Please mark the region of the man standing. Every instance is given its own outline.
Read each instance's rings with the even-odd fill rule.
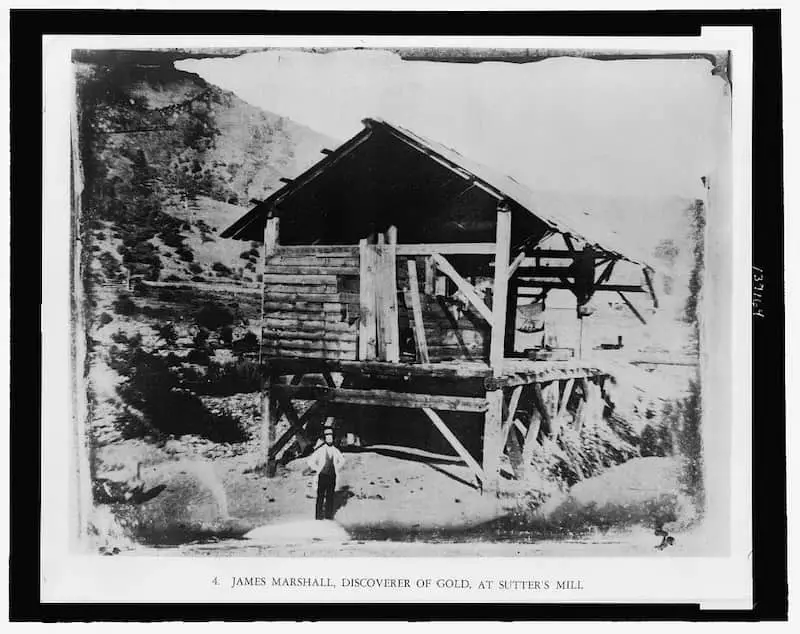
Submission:
[[[344,458],[341,452],[334,445],[334,433],[332,427],[327,426],[324,431],[324,443],[317,448],[308,459],[308,466],[318,474],[318,480],[316,504],[316,520],[333,519],[333,505],[337,474],[344,462]]]

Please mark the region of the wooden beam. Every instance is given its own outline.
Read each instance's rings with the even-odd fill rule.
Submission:
[[[278,264],[272,263],[266,266],[265,275],[294,276],[359,276],[359,271],[358,267],[333,266],[301,266]]]
[[[616,263],[616,260],[611,260],[598,278],[593,285],[596,287],[601,285],[608,280],[613,272],[614,267]]]
[[[647,323],[646,321],[625,295],[622,291],[617,291],[619,295],[623,300],[627,306],[641,322],[641,323],[646,325]]]
[[[315,402],[308,408],[300,418],[299,425],[308,444],[306,446],[313,444],[313,436],[309,437],[308,430],[315,419],[324,417],[326,403],[322,402]],[[286,430],[269,450],[269,456],[275,459],[281,450],[298,432],[298,428],[290,422],[290,427]]]
[[[497,370],[496,375],[502,374],[500,368],[504,359],[506,334],[505,332],[507,312],[508,288],[508,272],[510,253],[511,229],[511,215],[510,208],[506,205],[500,202],[496,216],[496,246],[492,309],[490,353],[490,365]]]
[[[305,449],[310,444],[310,440],[306,438],[303,429],[303,424],[286,392],[284,387],[276,384],[272,388],[279,403],[291,427],[295,429],[295,434],[298,438],[301,449]]]
[[[357,304],[360,302],[360,295],[356,293],[341,293],[329,292],[331,293],[304,292],[302,288],[293,287],[292,290],[277,290],[269,289],[266,294],[267,301],[278,302],[334,303]]]
[[[647,267],[643,267],[643,274],[644,278],[652,299],[654,308],[659,309],[659,304],[658,299],[654,289],[654,286],[652,281],[651,272]]]
[[[384,342],[385,360],[396,364],[400,359],[398,311],[397,290],[396,250],[397,242],[397,226],[390,226],[386,232],[386,243],[382,253],[381,276],[381,283],[383,302],[383,308],[381,320],[385,337]]]
[[[291,257],[300,256],[315,256],[328,258],[341,257],[357,257],[359,254],[359,247],[351,245],[281,245],[275,250],[275,255]]]
[[[515,273],[522,263],[525,258],[526,260],[526,255],[524,252],[520,252],[508,267],[508,277],[509,279],[514,276]]]
[[[485,398],[462,396],[450,396],[402,392],[379,389],[364,390],[360,389],[333,388],[318,386],[283,386],[279,389],[290,398],[306,400],[323,400],[330,403],[357,404],[363,405],[414,408],[430,407],[434,409],[446,411],[485,412],[487,407]]]
[[[375,267],[374,263],[375,257],[375,248],[368,244],[367,239],[362,239],[359,244],[360,262],[360,284],[359,307],[360,311],[359,326],[359,338],[358,359],[363,361],[377,359],[377,329],[375,291]]]
[[[565,243],[565,244],[570,251],[575,252],[576,250],[570,234],[568,233],[561,233],[562,237]]]
[[[519,284],[520,288],[536,288],[545,290],[556,289],[564,289],[569,290],[574,286],[570,282],[565,283],[562,281],[557,282],[551,281],[540,281],[528,279],[529,280],[520,279]],[[640,286],[615,284],[605,284],[594,288],[595,292],[600,291],[625,292],[643,293],[648,291]]]
[[[542,431],[545,436],[550,436],[554,430],[554,426],[553,417],[550,409],[548,396],[544,394],[543,390],[540,383],[536,382],[533,385],[535,399],[534,400],[536,406],[541,416],[542,422]],[[551,390],[552,383],[546,388]]]
[[[260,312],[259,335],[259,355],[258,362],[261,363],[261,345],[263,342],[263,328],[265,312],[266,290],[266,278],[265,274],[267,263],[277,250],[279,241],[279,218],[270,217],[266,221],[264,229],[263,255],[261,263],[261,293]]]
[[[452,266],[446,259],[435,252],[432,256],[439,270],[450,278],[455,283],[457,287],[474,306],[478,311],[490,325],[494,324],[493,316],[492,312],[478,295],[473,286],[466,281]]]
[[[473,254],[478,255],[494,255],[496,250],[496,245],[493,243],[430,243],[426,244],[397,244],[397,256],[420,256],[437,254],[452,255],[460,254],[467,255]]]
[[[485,490],[492,491],[496,489],[499,479],[500,458],[504,449],[503,436],[503,421],[502,414],[504,394],[502,389],[486,392],[486,401],[487,407],[484,419],[483,448],[482,447],[483,467],[486,474]]]
[[[574,378],[569,378],[566,382],[561,394],[561,402],[558,411],[557,417],[561,426],[563,426],[564,417],[567,411],[567,405],[572,392],[575,380]]]
[[[486,482],[487,478],[486,473],[463,445],[447,426],[437,413],[430,408],[424,407],[423,411],[462,459],[470,468],[481,483]]]
[[[516,386],[513,390],[509,401],[507,415],[503,427],[503,433],[504,445],[509,432],[515,421],[516,412],[523,387],[524,386]]]
[[[435,286],[436,267],[431,257],[424,258],[425,270],[424,294],[429,296],[434,294]]]
[[[522,456],[523,470],[526,475],[530,473],[532,467],[531,462],[536,447],[539,443],[539,435],[541,427],[541,415],[538,410],[534,410],[531,415],[527,430],[523,430],[524,438]]]
[[[271,448],[275,445],[276,435],[276,426],[279,418],[278,403],[276,396],[272,375],[267,375],[262,388],[261,401],[262,433],[262,440],[266,450],[266,473],[267,477],[273,477],[276,473],[276,464],[273,457],[270,453]]]
[[[429,363],[429,358],[419,291],[416,260],[411,258],[407,260],[409,283],[409,287],[414,325],[415,340],[419,361],[425,363]]]
[[[577,252],[555,249],[539,249],[533,248],[526,250],[526,255],[530,258],[552,258],[575,259],[579,254]],[[597,251],[594,255],[595,260],[607,259],[608,255],[601,251]]]

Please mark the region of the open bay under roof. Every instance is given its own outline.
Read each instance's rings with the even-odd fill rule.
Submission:
[[[510,204],[512,213],[512,250],[526,244],[532,246],[557,233],[569,235],[572,239],[636,264],[648,266],[639,258],[596,218],[584,221],[579,210],[556,204],[513,179],[467,158],[450,148],[380,119],[368,118],[363,121],[364,129],[258,205],[222,233],[222,237],[262,242],[264,225],[269,216],[281,218],[281,243],[285,245],[318,244],[354,244],[371,233],[384,231],[391,225],[398,226],[399,241],[406,244],[453,242],[494,242],[497,202],[503,199]]]

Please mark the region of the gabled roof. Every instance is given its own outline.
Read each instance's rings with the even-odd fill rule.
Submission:
[[[499,200],[505,199],[512,201],[535,216],[553,232],[567,234],[578,241],[586,243],[610,254],[633,263],[650,268],[644,260],[634,255],[635,247],[622,244],[623,240],[614,232],[603,225],[607,224],[607,218],[599,218],[584,208],[575,200],[557,200],[550,194],[537,193],[514,179],[466,157],[455,150],[437,142],[422,137],[400,126],[378,118],[365,118],[364,129],[302,174],[274,193],[222,233],[224,238],[237,238],[255,223],[262,226],[271,210],[357,148],[370,137],[373,130],[379,129],[467,179],[472,180],[474,184]]]

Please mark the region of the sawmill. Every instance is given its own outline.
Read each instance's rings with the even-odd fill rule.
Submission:
[[[542,202],[535,192],[516,180],[397,125],[371,117],[360,132],[335,150],[323,150],[323,159],[273,193],[227,229],[221,236],[263,244],[261,333],[259,359],[263,377],[262,408],[267,474],[274,475],[279,458],[292,448],[299,456],[310,451],[325,422],[334,420],[338,437],[361,448],[380,447],[467,465],[475,485],[488,493],[496,491],[509,451],[517,451],[523,469],[547,438],[555,438],[566,428],[603,424],[610,372],[585,354],[580,336],[577,345],[567,348],[543,336],[537,346],[521,343],[516,319],[520,306],[545,306],[552,292],[569,293],[574,299],[573,321],[582,335],[584,320],[592,320],[592,299],[598,294],[613,296],[643,322],[645,318],[630,297],[639,292],[657,308],[652,268],[596,222],[590,227]]]

